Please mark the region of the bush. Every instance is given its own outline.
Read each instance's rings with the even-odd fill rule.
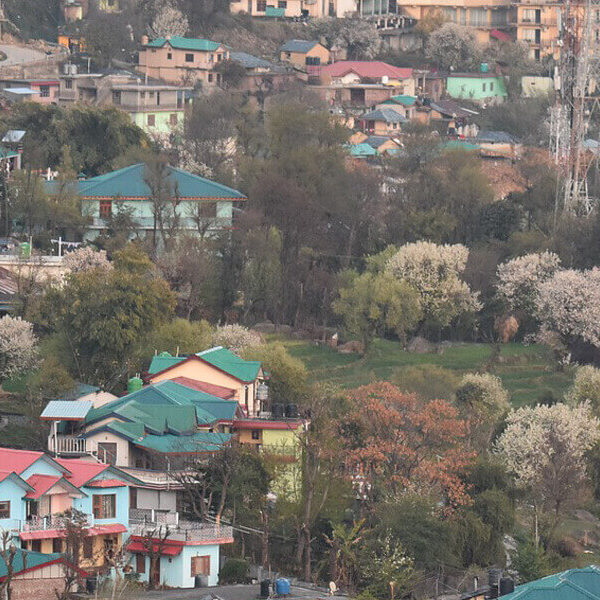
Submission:
[[[222,585],[229,584],[246,583],[248,577],[249,565],[247,561],[243,559],[233,558],[228,558],[219,573],[219,584]]]
[[[460,383],[460,379],[453,371],[431,364],[395,368],[392,373],[391,381],[404,392],[417,394],[421,398],[425,400],[442,399],[451,400]]]

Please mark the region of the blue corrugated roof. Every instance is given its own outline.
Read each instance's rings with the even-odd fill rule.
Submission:
[[[387,123],[403,123],[408,121],[403,115],[392,109],[381,108],[376,110],[370,111],[359,117],[364,120],[379,121],[384,121]]]
[[[72,401],[56,400],[54,401],[50,401],[46,406],[40,416],[42,419],[63,420],[83,420],[92,408],[93,404],[91,401]]]
[[[311,41],[303,40],[293,39],[288,41],[280,47],[280,51],[286,52],[290,52],[305,53],[311,50],[315,46],[320,43],[315,40]]]

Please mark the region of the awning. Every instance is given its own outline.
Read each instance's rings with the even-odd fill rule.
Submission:
[[[148,550],[144,543],[137,541],[131,541],[126,548],[127,551],[131,553],[148,554]],[[168,556],[176,556],[180,554],[183,546],[177,546],[165,544],[160,552],[161,555]],[[159,543],[153,544],[152,551],[157,553],[159,550]]]
[[[500,41],[510,41],[511,37],[508,33],[500,31],[496,29],[494,29],[490,31],[490,37],[494,38]]]
[[[128,530],[124,525],[120,524],[110,524],[108,525],[99,525],[91,527],[88,531],[88,535],[102,535],[113,534],[124,533]]]
[[[22,540],[30,540],[49,539],[61,537],[65,537],[65,529],[48,529],[46,530],[40,530],[21,532],[19,535]],[[128,530],[123,524],[109,524],[107,525],[98,525],[87,529],[87,534],[92,536],[124,533]]]

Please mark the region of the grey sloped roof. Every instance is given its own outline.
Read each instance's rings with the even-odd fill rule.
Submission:
[[[246,68],[261,68],[270,69],[274,67],[273,63],[261,58],[252,55],[244,52],[230,52],[230,58],[231,60],[239,63]]]
[[[498,143],[507,143],[511,144],[518,143],[518,140],[510,134],[506,132],[500,131],[480,131],[477,135],[475,139],[477,142]]]
[[[281,45],[280,51],[288,52],[292,52],[305,53],[311,50],[315,45],[319,44],[319,42],[315,40],[311,41],[303,40],[293,39],[287,41],[282,47]]]
[[[376,120],[384,121],[390,123],[403,123],[407,121],[405,117],[395,110],[390,109],[381,108],[366,113],[359,118],[366,120],[378,121]]]

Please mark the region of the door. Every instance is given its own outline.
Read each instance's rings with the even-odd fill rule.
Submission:
[[[117,443],[100,442],[98,445],[98,458],[102,461],[113,465],[117,464]]]
[[[152,565],[152,569],[151,576],[154,589],[160,587],[160,556],[157,556],[154,560],[154,564]]]

